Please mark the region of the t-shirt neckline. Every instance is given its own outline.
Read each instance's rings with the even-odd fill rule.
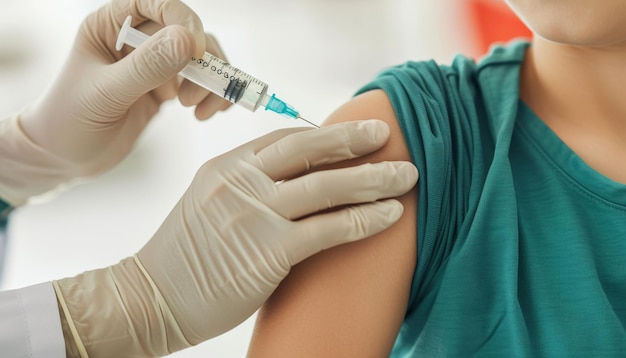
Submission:
[[[525,132],[530,142],[543,152],[544,156],[554,164],[571,182],[590,194],[602,200],[619,206],[626,207],[626,184],[620,183],[602,174],[590,166],[579,156],[550,128],[544,123],[524,101],[519,99],[517,127]]]

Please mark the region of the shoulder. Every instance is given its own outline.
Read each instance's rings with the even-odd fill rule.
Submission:
[[[404,212],[402,218],[390,228],[370,238],[324,251],[296,265],[259,312],[249,352],[249,357],[305,357],[386,356],[390,351],[405,314],[416,260],[416,233],[415,224],[417,193],[416,188],[398,199],[404,204]],[[357,96],[336,110],[327,120],[327,124],[354,120],[375,118],[387,122],[390,127],[390,138],[387,144],[377,152],[365,157],[357,158],[340,165],[347,166],[387,160],[411,160],[389,99],[383,91],[373,90]]]
[[[384,121],[389,125],[390,131],[390,138],[386,145],[380,150],[360,160],[362,162],[369,162],[385,160],[411,160],[410,155],[400,127],[392,104],[387,94],[383,90],[377,89],[373,89],[359,94],[333,112],[325,122],[325,125],[354,120],[371,119],[379,119]]]

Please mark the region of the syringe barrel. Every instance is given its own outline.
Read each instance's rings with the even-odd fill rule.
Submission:
[[[260,101],[267,90],[267,84],[228,64],[211,54],[205,53],[202,59],[193,58],[192,61],[179,73],[185,78],[232,102],[242,106],[249,110],[254,111],[259,108]]]
[[[261,100],[267,92],[267,84],[212,55],[206,52],[201,59],[193,58],[190,62],[179,74],[194,83],[220,96],[249,110],[254,111],[259,108]],[[128,16],[122,26],[118,35],[116,46],[118,52],[125,44],[136,48],[149,38],[149,36],[131,27],[132,17]]]

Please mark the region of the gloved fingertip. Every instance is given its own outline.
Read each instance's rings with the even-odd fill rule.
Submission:
[[[398,176],[408,185],[412,187],[416,184],[419,178],[419,172],[415,165],[410,162],[404,161],[400,161],[402,162],[397,162],[393,163],[397,170]]]
[[[390,130],[388,125],[384,121],[376,119],[371,119],[363,121],[363,127],[369,135],[369,137],[373,144],[381,145],[387,142],[390,134]]]
[[[397,200],[393,199],[389,199],[382,202],[386,207],[381,211],[385,212],[390,223],[395,223],[402,215],[404,211],[404,206]]]
[[[232,105],[233,103],[228,101],[224,101],[224,103],[222,107],[220,107],[219,111],[225,111],[229,109]]]
[[[206,50],[206,46],[204,34],[203,32],[202,35],[200,35],[194,34],[195,47],[194,50],[193,56],[196,58],[201,58],[203,57]]]
[[[200,19],[197,15],[193,14],[193,16],[187,21],[186,27],[192,35],[194,39],[194,47],[193,56],[197,58],[202,58],[206,50],[206,44],[204,28]]]

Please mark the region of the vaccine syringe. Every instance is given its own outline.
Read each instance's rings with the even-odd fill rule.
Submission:
[[[212,55],[206,52],[202,58],[192,57],[191,61],[179,74],[183,77],[231,102],[239,105],[253,112],[262,107],[273,112],[295,119],[300,119],[316,127],[319,126],[301,117],[296,109],[280,99],[275,94],[267,95],[268,88],[267,84]],[[149,38],[150,36],[130,26],[133,17],[127,16],[119,32],[115,48],[120,51],[124,44],[136,48]]]

